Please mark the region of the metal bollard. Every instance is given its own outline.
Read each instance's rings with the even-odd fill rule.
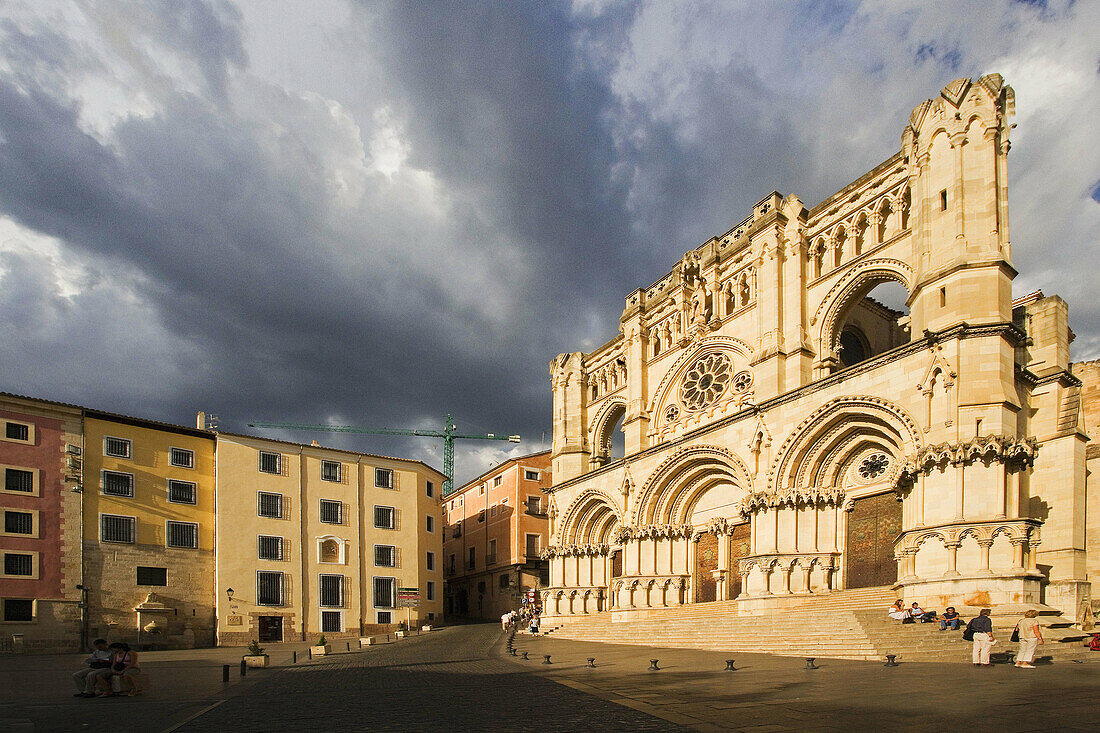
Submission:
[[[247,665],[243,658],[240,663],[240,676],[242,677],[246,676]]]
[[[350,642],[346,642],[346,650],[350,652]]]
[[[312,648],[311,646],[307,651],[308,651],[309,658],[311,661],[313,657]]]
[[[229,683],[230,668],[230,664],[224,664],[222,670],[222,677],[223,683]]]
[[[730,659],[731,660],[726,660],[726,664],[725,671],[735,671],[734,660]]]
[[[292,651],[292,664],[296,664],[297,660],[297,653],[296,651]]]
[[[529,658],[528,653],[529,652],[526,651],[522,652],[522,657],[524,660],[528,660]]]
[[[660,669],[658,666],[658,659],[651,659],[650,664],[649,671],[659,671]]]
[[[551,664],[551,655],[547,654],[548,655],[544,655],[544,660],[541,664]]]
[[[587,658],[587,663],[588,661],[587,667],[590,668],[594,668],[596,667],[595,662],[595,658]]]
[[[509,652],[511,656],[516,657],[517,655],[517,651],[513,648],[509,647]]]
[[[805,669],[809,670],[814,669],[819,669],[814,663],[816,658],[806,658],[806,664]]]
[[[895,659],[897,655],[891,654],[886,655],[887,662],[883,666],[890,667],[894,667],[899,666]]]

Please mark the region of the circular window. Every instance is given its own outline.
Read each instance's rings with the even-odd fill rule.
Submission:
[[[680,414],[680,410],[678,406],[674,404],[667,406],[665,413],[665,418],[667,422],[673,422],[677,420]]]
[[[681,400],[686,408],[690,410],[702,409],[716,402],[728,389],[732,376],[732,368],[728,357],[720,353],[704,355],[690,367],[685,375],[680,391]]]
[[[885,453],[873,453],[865,458],[859,466],[858,471],[861,478],[865,480],[871,480],[879,477],[885,472],[889,464],[889,459]]]
[[[732,382],[734,390],[738,392],[745,392],[753,385],[753,374],[749,371],[742,371],[735,374]]]

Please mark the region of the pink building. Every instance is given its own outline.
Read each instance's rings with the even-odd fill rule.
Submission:
[[[71,651],[81,646],[80,572],[82,422],[81,409],[76,406],[0,393],[0,561],[0,650]]]

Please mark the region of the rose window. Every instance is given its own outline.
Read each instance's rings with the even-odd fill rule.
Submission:
[[[732,383],[734,390],[738,392],[745,392],[753,385],[753,374],[748,371],[742,371],[734,375]]]
[[[719,352],[701,357],[689,368],[683,380],[680,391],[681,400],[687,409],[694,410],[702,409],[716,402],[729,388],[732,376],[732,368],[728,357]]]
[[[885,472],[889,464],[889,458],[883,453],[873,453],[865,458],[859,466],[858,473],[862,479],[869,480],[877,478]]]
[[[669,405],[665,411],[665,418],[667,422],[673,422],[677,420],[680,414],[680,410],[678,406],[674,404]]]

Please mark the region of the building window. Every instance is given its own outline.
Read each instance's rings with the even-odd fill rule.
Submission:
[[[497,487],[501,486],[502,482],[502,476],[496,476],[494,479],[493,487]]]
[[[283,560],[283,538],[278,536],[270,536],[260,535],[258,538],[258,558],[264,560],[272,560],[279,561]]]
[[[323,481],[337,482],[341,482],[341,464],[336,461],[323,460],[321,463],[321,477]]]
[[[339,608],[343,607],[343,596],[344,576],[333,574],[323,574],[319,576],[320,586],[320,604],[323,607],[334,608]]]
[[[343,523],[343,503],[339,501],[322,499],[320,502],[320,521],[323,523],[339,525]]]
[[[9,622],[32,622],[34,619],[34,601],[30,599],[4,599],[3,606],[3,620]]]
[[[282,518],[282,500],[283,498],[281,494],[266,492],[258,492],[258,516],[272,518]]]
[[[388,469],[376,468],[375,475],[375,486],[380,488],[391,489],[395,489],[394,472],[392,469]]]
[[[434,531],[434,518],[431,516],[426,516],[426,531],[430,533]]]
[[[34,555],[27,553],[20,553],[6,552],[4,555],[4,563],[3,568],[5,576],[21,576],[32,577],[34,574]]]
[[[103,514],[101,518],[101,531],[100,540],[106,542],[135,543],[135,529],[136,519],[132,517]]]
[[[483,496],[485,492],[485,485],[483,484],[479,486],[478,496]]]
[[[10,534],[23,534],[30,535],[34,534],[34,518],[32,512],[25,512],[4,510],[4,532]]]
[[[177,467],[190,468],[194,468],[194,452],[191,450],[172,447],[170,450],[170,465]]]
[[[12,422],[8,421],[5,427],[5,439],[23,442],[30,442],[30,426],[27,424]]]
[[[541,514],[541,498],[538,496],[527,496],[526,502],[527,508],[527,512],[531,514]]]
[[[476,562],[476,548],[470,547],[472,548],[468,548],[468,554],[467,569],[474,569]]]
[[[283,573],[272,571],[257,571],[257,605],[278,606],[283,605]]]
[[[426,581],[426,590],[425,597],[427,601],[435,601],[435,583],[432,581]]]
[[[337,633],[343,631],[342,618],[342,613],[339,611],[322,611],[321,616],[322,633]]]
[[[540,535],[536,534],[526,534],[526,554],[529,559],[538,557],[540,553]]]
[[[131,440],[113,437],[105,437],[104,442],[104,454],[107,456],[131,459],[132,449],[132,445]]]
[[[165,587],[168,585],[167,578],[167,568],[159,567],[136,566],[136,584],[140,586],[154,586]]]
[[[259,451],[259,471],[264,473],[273,474],[281,474],[281,456],[279,453]]]
[[[5,471],[5,490],[11,492],[34,493],[34,472],[27,470],[8,468]]]
[[[394,578],[384,578],[374,577],[373,594],[373,606],[379,608],[391,608],[395,607],[396,582]]]
[[[494,505],[490,507],[489,514],[490,518],[496,516],[498,508],[495,504]]]
[[[396,567],[396,547],[387,545],[374,545],[375,555],[375,566],[384,567]]]
[[[427,552],[426,557],[426,570],[430,571],[434,571],[435,560],[435,556],[433,552]]]
[[[377,528],[396,529],[396,524],[395,517],[396,513],[394,507],[375,506],[374,511],[374,526]]]
[[[510,587],[510,574],[505,573],[499,576],[499,587],[502,589],[506,589]]]
[[[434,496],[434,486],[432,481],[426,481],[426,494],[429,498]]]
[[[194,523],[173,521],[166,521],[166,547],[198,549],[198,524]]]
[[[131,474],[105,470],[102,473],[102,494],[109,496],[126,497],[130,498],[134,497],[134,476]]]
[[[496,562],[496,558],[497,540],[492,538],[489,542],[488,552],[486,559],[486,564],[493,564]]]
[[[197,504],[197,485],[193,482],[174,480],[168,480],[168,501],[172,503],[188,504],[193,505]]]
[[[376,623],[381,624],[388,624],[392,623],[392,613],[387,611],[380,611],[376,613]]]
[[[524,476],[526,480],[537,481],[539,480],[539,472],[536,470],[525,470]]]

